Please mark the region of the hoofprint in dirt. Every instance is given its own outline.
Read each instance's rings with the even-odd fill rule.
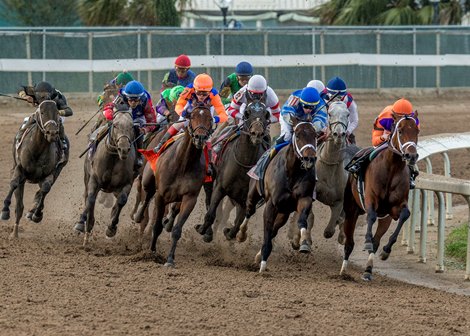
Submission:
[[[336,238],[324,240],[322,233],[329,214],[325,207],[315,204],[318,220],[313,234],[314,244],[312,254],[305,256],[292,251],[286,237],[286,229],[281,230],[276,240],[268,271],[263,277],[258,274],[253,259],[261,244],[261,215],[256,216],[250,229],[251,238],[242,244],[228,242],[218,234],[212,244],[205,244],[192,227],[203,220],[204,212],[201,193],[198,205],[188,220],[177,256],[181,261],[176,269],[166,268],[150,257],[146,250],[141,251],[138,241],[138,230],[129,219],[129,205],[123,209],[121,230],[113,241],[105,240],[104,233],[110,217],[110,210],[97,205],[97,221],[93,238],[87,251],[81,248],[82,239],[73,233],[73,225],[82,209],[83,177],[83,162],[77,158],[86,145],[86,134],[72,135],[95,110],[93,99],[73,99],[68,102],[77,116],[65,124],[71,143],[70,161],[49,194],[41,225],[25,222],[19,240],[9,241],[8,236],[13,222],[0,222],[0,268],[3,272],[0,282],[0,333],[8,335],[45,335],[72,334],[95,335],[154,334],[201,335],[238,334],[261,335],[303,335],[331,333],[373,335],[386,332],[391,335],[445,335],[470,333],[470,322],[467,312],[470,298],[395,281],[378,275],[371,284],[360,281],[361,269],[351,269],[348,277],[339,278],[342,256],[337,247]],[[419,96],[411,99],[421,116],[422,127],[420,136],[439,133],[468,131],[469,116],[466,112],[470,99],[462,95],[449,97]],[[360,116],[360,125],[357,134],[359,145],[369,145],[372,121],[385,105],[394,101],[398,96],[356,95]],[[10,142],[24,117],[32,110],[26,106],[8,101],[0,106],[0,127],[2,144]],[[453,176],[470,179],[467,152],[450,154]],[[10,150],[0,152],[0,195],[6,194],[12,160]],[[25,188],[25,205],[31,205],[34,193],[31,185]],[[170,237],[165,233],[161,238],[160,253],[169,249]],[[401,255],[392,253],[389,262]],[[356,235],[359,244],[364,236]]]

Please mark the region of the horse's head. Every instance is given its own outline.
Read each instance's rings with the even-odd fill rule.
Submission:
[[[331,103],[328,109],[328,120],[330,135],[336,144],[343,143],[346,139],[346,131],[349,124],[349,116],[350,112],[345,103],[341,101],[336,101]]]
[[[210,136],[212,132],[213,119],[211,114],[210,107],[205,105],[197,105],[191,112],[187,118],[190,121],[187,127],[189,135],[190,135],[195,146],[199,149],[203,148],[204,145]]]
[[[265,132],[270,120],[270,113],[267,108],[264,102],[260,100],[261,101],[253,101],[248,104],[244,112],[244,132],[248,132],[250,137],[250,141],[254,144],[259,144],[262,142]]]
[[[121,104],[116,106],[116,111],[113,115],[113,121],[109,132],[108,145],[109,148],[117,152],[120,160],[126,160],[128,156],[131,149],[132,143],[134,139],[134,134],[132,114],[130,108],[125,104]]]
[[[413,115],[404,115],[393,114],[394,123],[392,129],[392,134],[390,137],[389,144],[394,152],[402,156],[403,160],[407,161],[407,164],[414,165],[418,159],[417,146],[419,130],[417,123],[418,114],[416,110]]]
[[[119,87],[115,84],[114,84],[109,83],[105,85],[103,95],[103,103],[106,104],[113,102],[116,97],[118,96],[119,92]]]
[[[59,129],[58,110],[55,101],[49,100],[45,100],[41,102],[35,114],[35,116],[38,126],[48,142],[54,142],[58,140],[59,136]]]
[[[293,130],[292,143],[295,154],[299,159],[301,163],[302,168],[308,170],[315,166],[316,159],[317,143],[317,135],[315,130],[313,124],[309,122],[299,121],[293,116]]]

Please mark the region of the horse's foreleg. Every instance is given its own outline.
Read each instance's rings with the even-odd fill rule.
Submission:
[[[163,229],[162,221],[163,219],[165,208],[165,204],[162,196],[157,193],[155,196],[155,219],[152,230],[151,251],[152,253],[156,254],[156,244],[157,240]]]
[[[12,180],[11,178],[10,184],[10,188],[8,193],[4,201],[4,205],[2,209],[1,219],[6,220],[10,219],[10,207],[13,194],[20,184],[21,179],[21,173],[20,169],[17,164],[13,169]]]
[[[365,237],[365,241],[364,250],[366,251],[373,252],[374,248],[373,247],[373,236],[372,232],[373,224],[376,222],[377,218],[377,214],[375,210],[371,204],[367,208],[367,217],[366,219],[367,225]]]
[[[84,184],[85,188],[83,196],[84,198],[85,208],[80,216],[80,217],[79,221],[75,223],[74,228],[74,230],[78,232],[79,233],[85,233],[85,227],[87,219],[87,211],[86,206],[87,202],[88,190],[88,183],[90,176],[86,168],[84,170]],[[85,168],[86,166],[86,161],[85,163]]]
[[[381,254],[381,258],[382,260],[386,260],[391,252],[392,247],[396,242],[401,229],[404,223],[410,216],[410,212],[407,206],[404,206],[401,211],[396,229],[390,237],[388,243],[384,246],[383,251]]]
[[[30,218],[33,222],[38,223],[42,220],[43,216],[44,202],[47,195],[50,191],[55,180],[53,175],[49,175],[45,180],[40,183],[40,189],[37,193],[36,195],[37,199],[36,202],[35,207],[32,211],[31,209],[32,214],[31,218]]]
[[[143,196],[142,179],[142,175],[140,175],[135,179],[134,183],[136,186],[135,188],[136,192],[136,196],[134,206],[130,214],[131,220],[134,220],[134,217],[142,200]]]
[[[279,230],[287,221],[289,217],[289,214],[278,213],[276,207],[271,204],[269,201],[266,205],[263,217],[264,217],[264,242],[261,250],[261,254],[260,273],[264,272],[267,267],[267,260],[270,255],[272,251],[272,240],[276,237]]]
[[[345,190],[344,206],[345,220],[343,225],[345,237],[344,252],[343,262],[341,268],[340,275],[344,275],[347,269],[348,264],[350,255],[354,248],[354,233],[356,225],[357,220],[359,215],[359,210],[353,197],[350,186],[350,183],[348,183]]]
[[[310,234],[312,229],[308,230],[309,224],[308,219],[312,214],[312,197],[305,197],[298,200],[297,207],[297,211],[299,215],[297,225],[300,232],[300,243],[299,252],[304,253],[311,253],[311,245],[312,243]]]
[[[247,229],[249,220],[254,214],[256,211],[256,206],[258,203],[262,198],[262,196],[258,193],[257,186],[256,188],[257,181],[251,179],[250,183],[248,195],[247,197],[246,208],[245,218],[242,223],[239,229],[241,237],[246,234]],[[237,234],[239,232],[233,232],[233,234]]]
[[[223,223],[224,225],[228,223],[229,218],[231,212],[235,206],[234,202],[228,197],[226,197],[219,205],[218,209],[217,210],[216,217],[215,221],[213,225],[213,230],[214,234],[215,234],[220,224]]]
[[[213,190],[213,182],[207,182],[209,183],[204,183],[203,186],[205,193],[205,203],[206,209],[208,212],[211,203]]]
[[[123,207],[127,202],[130,191],[133,185],[130,183],[123,188],[120,193],[116,195],[116,200],[112,210],[111,219],[111,223],[108,227],[106,231],[106,238],[110,238],[114,237],[117,231],[117,225],[119,221],[119,217]]]
[[[341,202],[337,202],[337,203],[330,207],[331,212],[329,222],[327,226],[324,231],[324,237],[328,239],[332,237],[334,235],[337,223],[342,211],[343,207],[343,203]]]
[[[19,223],[23,214],[24,206],[23,200],[24,192],[25,180],[21,179],[19,182],[18,186],[15,191],[16,205],[15,216],[16,214],[16,219],[13,231],[11,235],[9,236],[12,238],[18,238],[18,235]]]
[[[196,231],[200,234],[204,236],[203,240],[206,242],[211,242],[213,238],[212,223],[213,225],[216,215],[217,209],[221,201],[226,195],[224,191],[223,191],[221,187],[217,187],[212,194],[212,198],[211,198],[209,207],[204,218],[204,224],[195,226]]]
[[[175,217],[179,214],[180,210],[181,204],[180,202],[177,202],[170,204],[168,213],[163,219],[163,225],[164,227],[167,232],[171,232],[173,228]]]
[[[86,199],[86,214],[87,220],[85,224],[85,234],[84,241],[83,245],[85,246],[88,242],[95,222],[95,218],[94,214],[95,206],[99,189],[98,183],[96,181],[93,177],[90,177],[87,188],[88,193]]]
[[[196,204],[197,200],[197,194],[193,195],[184,195],[181,204],[180,213],[176,224],[173,228],[171,235],[172,235],[172,244],[165,266],[174,266],[174,262],[175,254],[177,243],[181,236],[183,226]]]

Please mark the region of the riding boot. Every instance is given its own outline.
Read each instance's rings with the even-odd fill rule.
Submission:
[[[59,162],[57,163],[62,163],[66,161],[67,161],[66,155],[68,148],[68,144],[65,136],[65,132],[63,124],[60,120],[59,123],[59,143],[60,153]]]
[[[165,142],[167,142],[172,136],[172,134],[167,132],[168,133],[165,133],[163,137],[162,137],[160,141],[154,149],[153,148],[154,153],[158,153]]]
[[[138,150],[143,148],[143,139],[144,135],[141,132],[138,126],[134,126],[135,138],[135,144],[136,154],[135,165],[136,169],[138,169],[142,167],[144,163],[144,159],[143,154],[138,151]]]
[[[419,172],[414,165],[408,165],[408,166],[410,170],[410,189],[415,189],[416,186],[415,181],[416,178],[419,174]]]

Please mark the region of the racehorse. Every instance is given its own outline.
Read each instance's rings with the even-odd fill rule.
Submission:
[[[15,140],[13,146],[14,167],[12,169],[12,177],[8,194],[4,201],[4,206],[2,210],[1,219],[7,221],[10,217],[10,206],[13,193],[15,192],[16,204],[15,215],[16,213],[16,219],[13,231],[11,235],[12,238],[18,238],[18,233],[19,223],[23,213],[24,208],[23,199],[25,182],[39,184],[40,188],[35,195],[35,204],[31,210],[27,213],[26,217],[34,222],[39,223],[43,217],[44,200],[55,182],[61,171],[68,161],[68,150],[65,154],[67,159],[59,164],[59,121],[58,110],[55,102],[51,100],[45,100],[38,107],[36,111],[32,116],[35,122],[30,129],[25,132],[22,138],[17,145]]]
[[[170,203],[181,202],[179,215],[172,230],[172,244],[165,266],[174,266],[175,251],[177,243],[181,236],[183,226],[196,204],[198,195],[206,177],[206,161],[203,149],[212,132],[213,119],[209,107],[204,105],[195,107],[186,117],[188,121],[184,136],[178,139],[161,154],[156,163],[155,175],[156,189],[155,197],[156,201],[155,221],[153,225],[153,231],[151,245],[151,250],[155,255],[157,239],[163,230],[163,219],[165,207]]]
[[[414,165],[418,159],[417,148],[419,129],[417,125],[418,112],[411,116],[400,116],[393,114],[394,122],[387,147],[377,154],[376,158],[369,163],[363,174],[359,174],[359,179],[356,175],[350,174],[345,190],[344,199],[344,208],[345,214],[344,231],[345,235],[344,258],[340,274],[343,275],[347,269],[349,257],[354,247],[354,232],[358,216],[367,213],[367,229],[364,249],[370,254],[362,278],[367,281],[372,280],[372,273],[374,257],[377,251],[382,237],[388,229],[392,220],[398,220],[397,227],[389,239],[388,243],[383,248],[381,259],[386,260],[391,252],[392,246],[396,241],[402,226],[411,214],[408,208],[409,178],[409,169],[406,165]],[[378,225],[374,236],[372,236],[372,228],[378,217]],[[358,190],[362,189],[361,179],[364,181],[363,197]]]
[[[113,116],[113,120],[105,138],[97,144],[95,152],[87,155],[84,162],[85,204],[85,209],[75,227],[76,231],[85,233],[84,241],[84,245],[86,245],[93,229],[95,221],[95,217],[94,212],[96,199],[99,191],[107,193],[113,193],[116,199],[111,214],[111,224],[107,227],[106,236],[110,238],[115,236],[120,213],[123,207],[127,202],[128,198],[136,173],[134,170],[135,152],[134,139],[135,135],[131,110],[126,104],[121,104],[116,106],[116,111]]]
[[[272,239],[277,236],[278,231],[287,221],[291,213],[295,211],[299,213],[298,225],[301,231],[302,244],[308,244],[307,238],[307,218],[311,210],[313,201],[312,197],[316,182],[315,171],[315,165],[317,150],[317,135],[311,122],[299,122],[293,117],[293,134],[291,144],[282,148],[267,166],[263,180],[251,180],[247,203],[246,217],[237,236],[238,241],[244,241],[246,237],[246,231],[249,218],[255,213],[257,203],[264,197],[266,203],[263,216],[264,222],[264,242],[262,248],[258,253],[255,260],[256,264],[261,261],[260,272],[265,272],[267,260],[272,250]]]
[[[344,243],[344,233],[342,228],[344,219],[343,204],[344,191],[348,177],[348,173],[344,168],[359,148],[354,145],[348,145],[346,132],[349,122],[349,111],[345,103],[341,101],[337,101],[330,103],[328,110],[328,136],[325,141],[318,147],[316,166],[316,174],[317,178],[316,187],[316,199],[320,202],[330,207],[331,214],[328,224],[324,231],[324,238],[331,238],[335,232],[335,227],[339,225],[340,230],[338,237],[338,243]],[[299,249],[300,245],[300,231],[296,227],[296,221],[291,221],[292,230],[295,234],[291,242],[294,249]],[[309,238],[314,221],[314,214],[312,210],[309,220],[308,232]],[[300,251],[303,252],[311,252],[309,251]]]
[[[246,172],[254,166],[265,149],[263,145],[263,141],[270,118],[270,113],[267,109],[264,101],[257,100],[249,102],[244,112],[244,117],[239,136],[227,143],[225,148],[220,154],[217,159],[216,165],[216,178],[209,208],[205,216],[204,224],[195,227],[198,232],[204,236],[204,241],[208,242],[212,241],[213,237],[212,225],[216,217],[216,212],[219,205],[225,196],[229,196],[231,200],[235,202],[237,209],[236,217],[234,225],[237,231],[245,216],[245,207],[250,179]],[[231,235],[232,230],[228,229],[224,231],[228,240],[235,238],[235,235]]]

